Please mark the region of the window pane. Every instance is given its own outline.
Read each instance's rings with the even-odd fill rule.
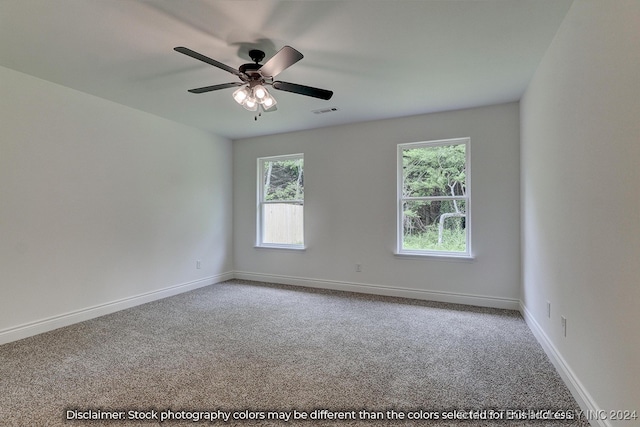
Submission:
[[[270,244],[281,244],[302,245],[304,241],[303,238],[303,206],[299,204],[287,203],[278,203],[276,204],[263,204],[263,243]]]
[[[263,166],[264,176],[264,199],[268,201],[273,200],[302,200],[304,197],[303,159],[292,159],[290,160],[265,161]]]
[[[464,196],[466,192],[466,178],[465,169],[466,157],[465,150],[467,145],[461,144],[447,145],[406,149],[402,150],[403,158],[403,191],[402,197],[429,197],[452,196]]]
[[[419,201],[412,200],[403,202],[403,239],[402,250],[421,250],[455,252],[466,252],[466,206],[464,200],[453,200]]]

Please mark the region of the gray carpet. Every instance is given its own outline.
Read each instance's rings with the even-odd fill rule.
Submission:
[[[0,346],[0,426],[114,425],[187,425],[282,426],[287,425],[388,426],[414,425],[463,426],[588,425],[587,421],[505,421],[505,417],[549,417],[550,411],[573,410],[575,415],[579,408],[518,312],[285,286],[235,280],[211,286]],[[89,417],[122,416],[120,421],[66,420],[68,414]],[[482,420],[490,416],[503,417],[503,421]],[[146,421],[132,419],[142,415],[153,418]],[[441,418],[459,417],[455,422]],[[480,420],[463,420],[474,415]],[[161,415],[170,419],[160,423]]]

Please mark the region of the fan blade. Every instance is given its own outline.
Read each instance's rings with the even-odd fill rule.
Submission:
[[[303,55],[295,49],[289,46],[285,46],[280,50],[259,69],[263,77],[274,77],[303,58]]]
[[[217,90],[224,89],[232,87],[242,86],[244,83],[240,82],[234,82],[232,83],[228,83],[210,86],[193,89],[188,90],[188,92],[198,94]]]
[[[237,70],[227,65],[194,51],[185,47],[175,47],[174,50],[178,52],[214,66],[231,73],[243,79],[244,75]]]
[[[297,84],[280,81],[275,81],[272,85],[274,89],[285,91],[308,96],[318,98],[325,100],[329,100],[333,96],[333,91],[311,87]]]

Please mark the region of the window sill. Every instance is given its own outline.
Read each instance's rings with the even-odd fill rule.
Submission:
[[[264,250],[262,249],[272,250],[293,251],[302,252],[306,251],[306,247],[302,246],[282,245],[255,245],[254,248],[257,249]]]
[[[393,256],[400,259],[404,259],[423,260],[428,259],[449,261],[472,262],[476,260],[475,256],[471,255],[457,255],[448,253],[444,254],[437,254],[431,253],[427,254],[413,253],[403,253],[395,252]]]

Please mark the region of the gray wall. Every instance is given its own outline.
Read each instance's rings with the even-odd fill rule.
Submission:
[[[191,288],[212,283],[232,272],[231,239],[231,141],[114,103],[0,67],[0,229],[0,343],[12,340]],[[201,269],[195,269],[197,259],[202,260]]]
[[[519,107],[516,103],[465,110],[363,123],[234,141],[234,259],[236,275],[245,278],[421,298],[514,308],[518,308],[520,273],[519,171]],[[471,261],[432,258],[408,259],[394,256],[396,237],[396,150],[399,143],[452,138],[470,136],[473,249],[475,259]],[[305,213],[306,251],[300,252],[254,248],[256,229],[256,160],[259,156],[305,153]],[[355,263],[362,264],[362,272],[356,272]]]
[[[637,0],[608,2],[581,0],[574,3],[521,101],[523,264],[522,302],[530,323],[570,384],[592,408],[640,410],[640,265],[640,103],[640,25],[640,4]],[[560,316],[567,317],[567,337],[562,332]],[[546,313],[546,301],[552,303],[551,318]],[[638,425],[637,421],[620,425]]]

